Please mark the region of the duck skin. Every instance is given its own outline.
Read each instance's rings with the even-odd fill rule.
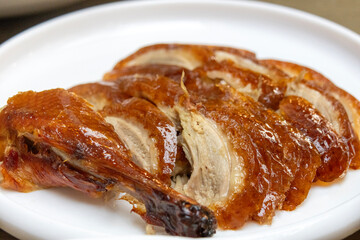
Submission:
[[[228,194],[227,200],[220,208],[218,202],[210,200],[198,199],[204,204],[209,205],[213,204],[211,208],[216,212],[220,227],[234,229],[242,225],[246,219],[251,218],[261,223],[270,223],[276,209],[293,209],[305,199],[309,190],[319,164],[319,156],[314,148],[303,136],[284,121],[275,113],[266,109],[252,99],[232,90],[232,88],[224,86],[220,88],[202,72],[190,71],[180,67],[171,65],[147,64],[142,65],[124,66],[113,71],[105,77],[107,81],[115,81],[123,91],[129,94],[137,94],[132,90],[139,87],[141,83],[155,86],[165,96],[170,96],[160,80],[170,78],[169,82],[176,81],[179,89],[182,79],[192,103],[202,115],[211,120],[221,129],[226,132],[225,137],[233,147],[232,158],[245,158],[244,175],[252,175],[261,174],[265,181],[256,181],[245,178],[244,185],[251,181],[252,186],[262,186],[263,191],[252,191],[252,208],[242,205],[249,200],[247,191],[251,192],[245,186],[243,192],[232,195]],[[248,153],[253,149],[257,149],[251,155],[258,155],[257,160],[265,171],[258,174],[254,165],[252,170],[246,169],[247,162],[254,161],[243,152],[246,145]],[[150,88],[143,87],[137,93],[149,95]],[[188,181],[183,187],[187,196],[194,193],[187,191]],[[218,161],[223,161],[223,167],[227,164],[222,156],[219,156]],[[203,174],[202,178],[211,179],[211,175]],[[175,180],[177,188],[181,185],[181,181]],[[189,182],[193,182],[194,176],[190,176]],[[151,95],[149,101],[156,101]],[[192,172],[197,172],[195,164]],[[194,140],[194,144],[202,144]],[[216,178],[212,178],[212,182],[216,182]],[[264,132],[272,136],[263,135]],[[220,180],[225,183],[225,178]],[[206,163],[207,167],[212,164]],[[172,89],[177,87],[172,85]]]
[[[353,168],[357,168],[360,150],[360,143],[356,133],[357,127],[358,101],[332,84],[323,84],[330,81],[315,72],[307,69],[307,82],[299,73],[306,68],[288,64],[283,64],[270,60],[263,61],[256,59],[255,54],[245,50],[221,47],[198,45],[168,44],[158,44],[143,48],[116,64],[113,71],[104,76],[105,80],[125,66],[133,66],[151,64],[165,64],[179,66],[189,70],[204,71],[210,79],[222,80],[240,92],[246,94],[270,109],[277,110],[282,100],[288,96],[297,96],[302,98],[318,110],[317,115],[326,120],[329,124],[323,124],[322,128],[328,128],[321,133],[331,132],[335,134],[332,139],[336,141],[335,145],[319,144],[313,144],[321,154],[322,164],[317,174],[317,179],[330,182],[345,174],[350,164]],[[327,137],[320,134],[306,136],[314,143]],[[304,123],[303,119],[296,119],[291,119],[295,125],[300,126]],[[302,131],[302,134],[307,134],[311,131]],[[301,102],[293,102],[292,107],[296,104]],[[307,118],[307,123],[313,120]],[[300,110],[304,105],[298,106]],[[333,151],[338,151],[334,155]]]
[[[126,145],[132,154],[132,159],[137,165],[151,173],[165,183],[170,184],[170,178],[174,168],[176,159],[179,157],[177,142],[177,133],[174,124],[155,106],[149,102],[143,99],[125,95],[118,91],[114,83],[98,82],[78,85],[71,88],[70,91],[85,99],[93,105],[95,110],[99,112],[107,122],[114,126],[114,128],[119,137]]]
[[[215,233],[216,225],[216,220],[212,212],[191,199],[178,193],[132,162],[130,153],[118,136],[111,125],[105,122],[102,116],[94,111],[86,101],[72,93],[61,89],[56,89],[36,93],[32,91],[21,93],[9,99],[7,105],[1,110],[0,117],[1,163],[0,167],[2,178],[1,187],[26,192],[42,188],[67,186],[94,196],[103,196],[106,192],[117,191],[124,191],[145,204],[146,212],[142,216],[148,223],[164,227],[169,234],[193,237],[201,237],[210,236]]]
[[[262,142],[257,148],[262,150],[262,154],[267,161],[268,167],[273,173],[269,180],[270,180],[273,197],[271,201],[264,199],[263,209],[268,209],[262,211],[261,217],[254,216],[260,222],[270,222],[274,210],[278,208],[292,210],[305,199],[314,179],[316,171],[320,164],[319,158],[318,154],[313,145],[306,140],[304,136],[272,110],[267,109],[261,104],[255,101],[251,98],[236,91],[231,87],[209,79],[204,72],[195,70],[191,71],[172,65],[147,64],[127,67],[123,67],[112,71],[113,80],[117,77],[135,74],[139,75],[165,76],[179,83],[184,72],[183,81],[193,101],[196,105],[209,106],[211,101],[215,104],[214,113],[216,108],[220,109],[224,106],[232,112],[241,115],[252,115],[256,117],[251,120],[255,126],[248,124],[249,128],[247,132],[252,134],[252,138]],[[271,133],[276,141],[269,142],[262,136],[256,136],[256,131],[250,131],[261,123],[265,124],[262,128]],[[267,154],[266,148],[272,149],[271,154]],[[111,80],[110,75],[107,75],[107,81]],[[204,110],[202,114],[207,114]],[[242,128],[246,128],[245,124]]]
[[[310,68],[293,63],[276,60],[262,60],[261,62],[267,65],[274,66],[280,69],[286,73],[290,76],[294,78],[299,78],[299,76],[302,76],[304,82],[305,80],[309,86],[315,86],[322,91],[333,97],[341,103],[345,109],[350,121],[352,128],[354,132],[348,132],[348,137],[344,140],[349,142],[349,146],[354,149],[349,150],[353,152],[354,156],[349,166],[354,169],[360,169],[360,145],[359,141],[360,129],[360,102],[354,97],[349,93],[342,89],[338,87],[326,77],[320,73]]]

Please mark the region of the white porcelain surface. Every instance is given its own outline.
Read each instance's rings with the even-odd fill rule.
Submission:
[[[323,73],[340,86],[360,98],[360,40],[359,36],[335,24],[314,16],[287,8],[251,1],[226,2],[182,1],[166,1],[154,2],[144,2],[114,3],[77,12],[50,21],[35,27],[11,39],[0,46],[0,105],[4,105],[7,98],[20,91],[29,90],[40,90],[58,87],[68,87],[81,83],[99,80],[105,72],[111,69],[116,62],[144,45],[163,42],[168,43],[174,42],[225,45],[248,49],[257,53],[259,58],[274,58],[296,62],[313,68]],[[0,227],[12,234],[23,239],[89,239],[97,237],[111,239],[185,239],[166,236],[145,236],[145,224],[137,215],[129,213],[130,207],[126,202],[120,201],[114,206],[95,199],[90,199],[84,195],[69,189],[50,189],[25,194],[0,189]],[[338,239],[350,234],[360,228],[360,171],[350,171],[343,180],[327,187],[314,186],[305,202],[293,212],[278,211],[271,226],[261,226],[250,222],[240,231],[218,231],[215,239]]]

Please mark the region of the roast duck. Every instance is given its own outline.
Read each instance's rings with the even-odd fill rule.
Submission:
[[[204,237],[213,235],[217,229],[239,229],[248,221],[255,221],[261,224],[270,224],[276,210],[293,210],[304,201],[313,182],[317,181],[330,182],[345,176],[349,168],[356,169],[360,167],[359,149],[360,117],[360,103],[350,94],[339,88],[318,72],[296,64],[272,60],[258,60],[253,52],[225,47],[195,45],[159,44],[143,48],[117,63],[113,70],[104,75],[103,81],[75,86],[68,90],[56,89],[39,92],[22,92],[10,98],[0,114],[1,187],[24,192],[51,187],[69,187],[96,197],[126,193],[122,198],[134,204],[133,211],[139,214],[147,223],[164,227],[168,234],[195,237]]]

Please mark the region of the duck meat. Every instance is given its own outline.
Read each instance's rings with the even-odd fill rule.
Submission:
[[[9,99],[7,104],[0,113],[0,135],[2,155],[0,169],[3,176],[1,186],[10,189],[26,192],[41,188],[67,186],[94,196],[100,196],[110,191],[124,191],[145,204],[146,212],[141,215],[148,223],[164,227],[167,232],[174,235],[197,237],[211,236],[215,233],[216,225],[216,220],[212,212],[207,208],[200,205],[195,201],[177,192],[155,177],[132,162],[130,152],[116,133],[112,125],[106,122],[102,116],[92,109],[90,104],[83,99],[74,94],[62,89],[54,89],[41,92],[26,92],[20,93]]]

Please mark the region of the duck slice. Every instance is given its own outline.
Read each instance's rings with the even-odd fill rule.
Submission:
[[[238,148],[240,153],[244,156],[243,146],[245,141],[250,142],[256,150],[256,154],[263,159],[261,163],[267,170],[262,173],[267,179],[267,191],[263,182],[262,185],[264,193],[258,197],[257,202],[261,202],[257,208],[247,208],[242,205],[250,199],[248,195],[237,195],[227,207],[221,207],[223,211],[218,210],[223,203],[214,205],[218,220],[221,227],[234,229],[242,225],[249,215],[260,223],[270,223],[276,209],[283,205],[283,209],[293,209],[305,199],[319,165],[319,157],[310,143],[306,141],[298,132],[294,133],[290,127],[273,112],[267,110],[250,98],[240,94],[243,98],[233,95],[237,92],[219,90],[213,81],[202,77],[199,73],[174,66],[151,64],[145,65],[119,68],[107,76],[106,80],[129,81],[124,79],[134,74],[138,77],[151,77],[155,79],[164,76],[171,78],[180,85],[181,74],[185,72],[184,82],[192,103],[196,105],[199,112],[216,122],[226,133],[234,148]],[[254,117],[254,111],[261,120],[266,116],[271,123],[266,123]],[[189,183],[180,181],[176,183],[176,188],[184,184],[186,189]],[[199,202],[209,205],[209,201],[204,199]],[[301,179],[294,181],[295,175],[300,175]],[[280,128],[282,136],[278,136],[278,132]],[[185,143],[185,149],[190,145]],[[292,135],[288,138],[289,130]],[[307,167],[301,169],[299,165]],[[192,192],[185,192],[188,196]],[[278,117],[272,117],[267,115],[274,115]],[[274,129],[269,126],[279,128]],[[198,185],[197,188],[203,187]]]
[[[264,63],[274,66],[282,70],[292,77],[297,78],[301,75],[303,79],[307,81],[309,85],[315,86],[340,101],[345,109],[353,129],[353,133],[345,140],[349,142],[349,149],[353,148],[354,156],[351,162],[350,166],[355,169],[360,168],[360,144],[359,140],[360,132],[360,102],[354,97],[350,94],[344,90],[338,87],[327,78],[323,75],[316,71],[307,67],[292,63],[275,60],[263,60]]]
[[[118,91],[112,83],[98,82],[100,83],[91,83],[78,85],[68,90],[73,92],[90,102],[94,107],[104,118],[109,123],[114,126],[116,132],[128,148],[132,154],[132,159],[137,165],[153,174],[164,182],[170,184],[170,178],[175,165],[178,150],[177,141],[177,133],[174,124],[155,106],[146,100],[125,95]]]
[[[145,204],[146,212],[142,217],[149,223],[165,227],[166,231],[171,234],[193,237],[210,236],[215,233],[216,221],[212,212],[207,208],[200,205],[195,201],[175,191],[146,171],[140,168],[131,161],[131,154],[115,132],[113,127],[105,121],[101,115],[94,111],[86,101],[72,93],[61,89],[56,89],[36,93],[31,91],[20,93],[9,99],[7,105],[2,110],[0,114],[1,163],[0,170],[3,176],[1,186],[20,191],[29,191],[45,187],[69,186],[75,189],[95,195],[101,195],[105,192],[118,190],[126,192]]]
[[[268,192],[268,179],[269,173],[263,157],[254,144],[248,133],[240,127],[241,121],[235,121],[230,125],[229,111],[225,108],[219,109],[214,105],[209,105],[207,110],[193,102],[185,88],[178,82],[160,75],[146,75],[137,74],[133,75],[119,76],[113,79],[124,94],[141,97],[153,103],[170,117],[177,126],[181,133],[179,137],[180,143],[191,166],[191,173],[183,175],[176,175],[174,181],[174,188],[192,198],[214,210],[219,222],[219,227],[225,229],[235,229],[241,227],[257,211],[262,207],[262,202]],[[244,121],[249,121],[250,116],[244,116]],[[232,112],[235,117],[242,117]],[[225,221],[229,216],[233,219]],[[243,144],[234,144],[239,142]]]
[[[345,109],[339,101],[318,87],[310,84],[298,77],[294,78],[275,66],[262,61],[256,60],[255,55],[248,54],[243,50],[229,50],[229,48],[223,49],[210,46],[190,45],[155,45],[156,50],[152,51],[152,47],[147,47],[138,51],[115,66],[114,71],[126,65],[132,66],[135,65],[161,63],[166,63],[166,60],[158,61],[157,54],[161,50],[161,59],[167,59],[168,64],[174,64],[189,69],[194,69],[205,71],[208,77],[212,79],[221,79],[239,91],[249,95],[269,108],[278,109],[280,101],[286,96],[293,95],[302,97],[314,105],[325,118],[332,124],[334,129],[338,135],[338,139],[346,143],[347,147],[348,157],[345,161],[338,159],[334,156],[332,161],[337,161],[338,168],[331,171],[332,172],[319,171],[317,178],[323,181],[332,181],[346,173],[347,167],[358,154],[359,146],[357,136],[355,135]],[[184,64],[187,56],[192,59],[198,59],[190,64]],[[326,164],[327,159],[322,159],[322,163]],[[105,75],[105,79],[111,76],[111,72],[109,75]],[[324,149],[318,149],[320,152]]]

